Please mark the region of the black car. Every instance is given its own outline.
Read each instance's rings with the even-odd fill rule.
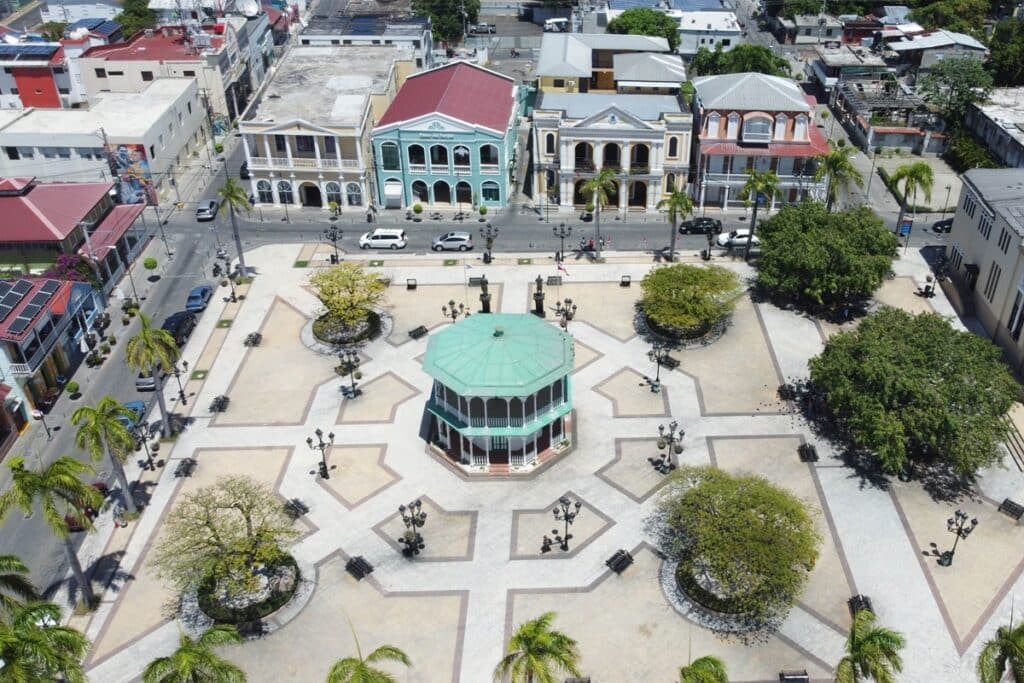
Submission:
[[[722,232],[722,224],[720,220],[706,217],[698,217],[692,220],[681,222],[679,230],[680,234],[708,234],[706,233],[719,234]]]
[[[932,226],[932,231],[938,234],[946,233],[950,233],[954,218],[949,218],[948,219],[937,221]]]
[[[170,333],[179,347],[183,347],[188,340],[196,325],[197,319],[194,313],[182,311],[169,316],[162,325],[162,329]]]

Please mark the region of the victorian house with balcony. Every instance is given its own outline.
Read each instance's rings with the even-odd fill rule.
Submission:
[[[693,164],[696,196],[700,207],[716,206],[724,209],[745,204],[739,195],[751,169],[776,172],[781,191],[770,199],[770,207],[824,196],[824,182],[814,181],[814,157],[829,150],[828,143],[815,126],[812,99],[805,95],[797,83],[789,79],[755,73],[739,73],[695,78],[692,104],[694,128],[697,132]]]
[[[518,108],[515,82],[510,78],[466,62],[455,63],[410,76],[374,129],[373,136],[378,192],[386,208],[398,208],[416,205],[433,208],[455,207],[466,210],[485,206],[494,209],[506,207],[509,200],[518,125]]]
[[[374,165],[370,137],[374,125],[388,108],[405,79],[415,68],[409,48],[389,46],[295,46],[283,57],[258,107],[239,124],[250,174],[251,194],[257,206],[283,206],[296,205],[365,212],[380,205],[373,176]]]

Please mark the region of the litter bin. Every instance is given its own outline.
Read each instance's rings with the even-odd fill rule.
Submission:
[[[490,252],[485,252],[483,255],[483,261],[486,265],[491,263],[491,256]]]
[[[338,264],[339,260],[338,255],[334,253],[330,254],[330,262],[333,266],[334,265]]]

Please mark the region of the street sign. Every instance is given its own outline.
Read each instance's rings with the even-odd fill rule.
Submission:
[[[899,236],[908,236],[911,231],[913,220],[911,219],[904,219],[899,226]]]

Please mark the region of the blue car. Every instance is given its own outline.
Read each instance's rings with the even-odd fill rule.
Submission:
[[[126,416],[118,416],[117,419],[125,428],[130,430],[138,423],[142,420],[144,415],[146,406],[144,402],[140,400],[134,400],[123,403],[124,407],[128,409],[134,415],[133,419]]]
[[[204,311],[212,297],[213,287],[207,283],[196,287],[191,290],[188,296],[185,308],[187,312],[194,313],[198,313]]]

